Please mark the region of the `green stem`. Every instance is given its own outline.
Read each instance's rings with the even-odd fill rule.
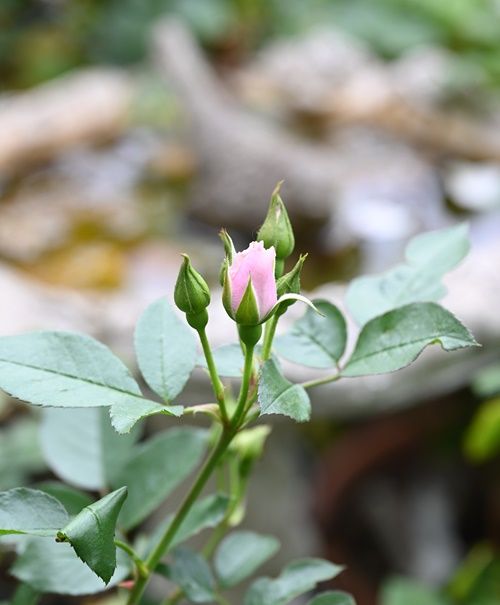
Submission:
[[[176,514],[174,518],[157,545],[151,553],[146,562],[148,572],[147,576],[138,578],[128,600],[128,605],[137,605],[153,572],[163,556],[168,552],[173,540],[184,520],[199,496],[211,475],[235,434],[235,431],[230,429],[224,429],[216,446],[207,460],[201,471]]]
[[[205,358],[215,395],[218,402],[221,413],[221,415],[224,425],[228,425],[229,419],[225,403],[224,386],[219,377],[209,342],[204,328],[197,331],[199,336]]]
[[[11,601],[12,605],[36,605],[41,597],[41,595],[30,586],[26,584],[21,584],[16,590],[13,596]]]
[[[310,388],[322,385],[339,380],[341,376],[338,372],[336,374],[302,383],[300,384],[304,388]]]
[[[279,320],[279,316],[273,315],[266,324],[265,329],[264,339],[262,351],[262,360],[265,361],[270,358],[272,346],[277,326]]]
[[[136,566],[139,576],[146,577],[149,573],[146,567],[144,562],[141,558],[131,546],[120,540],[114,539],[115,546],[119,548],[128,554],[134,562]]]
[[[244,416],[253,368],[253,356],[255,345],[246,344],[244,367],[242,379],[238,400],[234,414],[231,420],[231,427],[237,431]]]

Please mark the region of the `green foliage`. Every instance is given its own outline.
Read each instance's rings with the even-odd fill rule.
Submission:
[[[31,474],[44,471],[46,467],[40,449],[37,436],[38,427],[34,418],[26,417],[18,419],[0,430],[0,489],[5,490],[27,483]]]
[[[354,599],[348,594],[344,592],[338,591],[331,591],[324,593],[317,596],[310,601],[308,605],[356,605]]]
[[[57,499],[64,507],[70,516],[76,515],[84,508],[92,504],[92,498],[86,493],[57,481],[46,481],[35,484],[36,489],[40,490]]]
[[[235,531],[227,536],[221,543],[216,552],[214,560],[215,571],[222,587],[232,587],[253,574],[257,569],[277,552],[279,548],[279,542],[275,537],[262,535],[248,531]]]
[[[238,344],[227,344],[214,349],[213,354],[214,359],[219,375],[225,377],[232,377],[239,378],[242,374],[244,364],[244,360],[240,345]],[[207,367],[206,361],[204,357],[200,356],[197,361],[197,364],[205,368]]]
[[[42,593],[50,593],[76,596],[81,595],[98,593],[117,584],[128,576],[130,572],[130,563],[128,557],[119,551],[117,553],[117,568],[113,577],[107,585],[84,563],[80,560],[70,544],[62,543],[56,543],[53,538],[32,538],[24,547],[11,569],[12,575]]]
[[[316,300],[312,302],[322,315],[318,315],[313,309],[307,309],[305,315],[294,323],[291,329],[287,334],[277,337],[274,342],[274,347],[278,354],[291,361],[307,366],[317,368],[330,368],[335,367],[343,354],[346,346],[347,330],[345,319],[339,309],[331,303],[325,300]]]
[[[202,556],[189,549],[182,547],[178,547],[173,553],[173,561],[168,567],[168,572],[167,577],[179,586],[184,592],[190,601],[194,603],[212,603],[215,599],[215,580],[208,564]]]
[[[392,578],[384,584],[381,594],[381,605],[448,605],[449,603],[445,598],[440,596],[433,591],[411,580],[403,578]]]
[[[135,346],[138,363],[142,374],[150,387],[154,391],[166,402],[173,400],[183,389],[196,363],[196,342],[192,331],[176,314],[166,299],[162,298],[150,305],[144,312],[137,324],[135,335]]]
[[[244,605],[285,605],[297,597],[313,589],[317,583],[333,578],[341,572],[343,568],[322,559],[300,559],[287,565],[277,579],[261,578],[253,583],[245,596]]]
[[[468,428],[465,438],[465,449],[466,453],[472,460],[481,462],[500,452],[500,397],[482,403],[479,409]]]
[[[0,492],[0,535],[19,534],[29,534],[41,536],[55,536],[58,529],[68,523],[68,515],[62,504],[53,497],[41,491],[20,487],[4,492]]]
[[[299,422],[304,422],[310,418],[311,408],[309,397],[303,387],[292,383],[285,378],[281,373],[275,361],[271,359],[265,362],[262,368],[259,383],[258,397],[261,415],[270,414],[283,414]]]
[[[78,407],[109,406],[119,402],[126,402],[133,406],[141,395],[140,389],[128,370],[120,360],[114,356],[108,348],[88,336],[69,332],[31,332],[14,336],[0,337],[0,384],[3,389],[14,397],[28,401],[34,405],[57,407]]]
[[[216,527],[223,519],[227,511],[229,503],[229,499],[225,496],[221,494],[215,494],[199,500],[193,506],[182,523],[172,543],[172,548],[181,544],[190,538],[196,535],[204,529]],[[173,515],[169,515],[162,524],[160,524],[153,535],[147,550],[149,552],[155,543],[159,540],[161,536],[171,524],[173,519]]]
[[[424,348],[430,344],[439,343],[445,351],[449,351],[477,345],[470,332],[450,313],[435,303],[414,303],[386,313],[369,321],[362,329],[353,352],[342,372],[343,376],[358,376],[391,372],[404,367],[414,361]]]
[[[375,317],[395,308],[415,302],[440,300],[447,292],[441,282],[443,276],[457,265],[466,255],[469,249],[466,224],[446,229],[425,233],[417,236],[410,241],[405,252],[406,262],[380,275],[364,276],[353,280],[348,289],[346,296],[346,303],[355,320],[362,325]]]
[[[116,484],[116,479],[132,452],[138,433],[123,436],[116,433],[111,426],[106,411],[101,409],[49,409],[44,410],[40,430],[40,440],[44,457],[52,470],[62,479],[72,485],[89,490],[105,490]]]
[[[170,429],[154,437],[143,444],[138,446],[122,470],[115,479],[113,487],[128,486],[129,494],[122,511],[120,522],[126,530],[132,528],[143,520],[164,501],[169,494],[191,473],[199,462],[205,449],[207,434],[204,430],[185,427]]]
[[[86,507],[74,518],[58,532],[57,537],[60,542],[66,541],[70,542],[80,559],[86,563],[105,583],[109,582],[116,568],[116,550],[114,542],[116,521],[127,495],[127,488],[123,487],[107,495],[100,500]]]
[[[491,397],[500,393],[500,364],[492,364],[477,373],[473,380],[472,387],[474,394],[480,397]]]

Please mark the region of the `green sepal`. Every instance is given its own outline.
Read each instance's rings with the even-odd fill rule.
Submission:
[[[233,312],[231,303],[232,295],[231,286],[228,273],[229,273],[229,262],[226,258],[223,263],[221,271],[222,279],[222,284],[223,288],[222,299],[223,305],[226,311],[230,317],[234,320],[235,316]]]
[[[259,310],[252,283],[251,278],[249,278],[248,284],[237,310],[236,309],[235,318],[236,322],[241,325],[258,325],[261,321]]]
[[[266,248],[274,247],[276,251],[276,259],[283,260],[292,254],[295,246],[295,240],[293,231],[285,205],[279,194],[279,192],[282,182],[279,182],[272,194],[267,215],[264,222],[258,232],[257,236],[257,240],[262,241]]]
[[[301,284],[300,279],[303,266],[308,254],[300,255],[300,256],[297,262],[291,271],[281,277],[277,280],[277,292],[278,298],[286,294],[292,293],[295,294],[300,294],[301,288]],[[287,306],[294,303],[291,301]]]
[[[179,272],[174,291],[174,299],[176,304],[179,309],[187,314],[196,314],[206,309],[210,302],[210,291],[206,282],[199,272],[195,270],[191,263],[189,256],[183,253],[184,260]]]

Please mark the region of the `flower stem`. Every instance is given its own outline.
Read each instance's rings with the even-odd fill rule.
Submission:
[[[221,416],[224,426],[228,424],[229,420],[225,402],[224,387],[219,377],[209,342],[204,328],[197,331],[199,336],[203,351],[206,360],[209,373],[214,391],[221,412]]]
[[[322,385],[339,380],[341,377],[340,373],[336,373],[336,374],[317,379],[302,383],[300,384],[304,388],[310,388]]]
[[[269,358],[271,353],[272,345],[276,330],[279,318],[277,315],[273,315],[266,324],[265,329],[263,346],[262,351],[262,360],[265,361]]]
[[[128,600],[128,605],[137,605],[153,572],[163,556],[168,552],[173,540],[184,520],[206,484],[211,475],[235,434],[235,431],[231,429],[224,429],[215,448],[206,462],[171,523],[158,543],[145,562],[148,572],[147,576],[138,578]]]
[[[247,400],[250,384],[251,377],[253,372],[253,356],[255,345],[247,344],[245,350],[245,357],[242,381],[236,409],[231,420],[231,427],[237,430],[239,427],[244,416]]]
[[[149,573],[146,567],[144,562],[141,558],[131,546],[121,540],[115,539],[114,542],[116,547],[118,547],[129,555],[136,565],[137,571],[140,577],[146,577]]]

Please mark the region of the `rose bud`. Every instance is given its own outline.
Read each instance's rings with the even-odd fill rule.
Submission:
[[[263,242],[266,248],[274,247],[276,254],[276,277],[282,276],[285,259],[292,254],[295,244],[295,240],[293,231],[285,205],[279,194],[279,191],[282,183],[280,182],[275,189],[271,197],[268,212],[266,218],[257,235],[257,240]]]
[[[274,273],[275,269],[275,251],[273,247],[266,249],[262,242],[252,242],[246,250],[234,254],[232,260],[227,256],[224,268],[224,280],[223,301],[227,312],[239,325],[258,325],[267,319],[277,302],[277,291]]]
[[[210,302],[210,291],[206,282],[199,272],[194,269],[188,256],[184,254],[184,261],[180,269],[174,291],[174,300],[178,308],[186,314],[186,318],[189,324],[197,330],[202,330],[208,322],[208,315],[206,308]]]

